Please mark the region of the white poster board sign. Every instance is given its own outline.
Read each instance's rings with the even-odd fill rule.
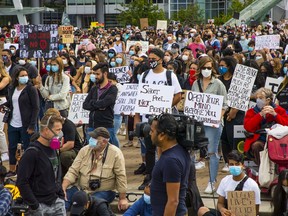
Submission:
[[[115,103],[114,110],[114,114],[119,114],[130,115],[130,114],[134,115],[135,113],[135,107],[137,99],[138,89],[138,84],[124,84],[122,88],[121,89],[120,95],[118,97]]]
[[[129,66],[123,66],[121,67],[109,68],[109,72],[112,73],[114,73],[117,77],[117,81],[120,83],[126,83],[130,81],[130,78],[132,74],[131,73]]]
[[[280,35],[265,35],[261,36],[256,36],[255,41],[255,50],[260,50],[264,48],[273,49],[279,49],[280,43]]]
[[[88,124],[89,120],[89,111],[83,109],[83,103],[85,100],[88,94],[89,93],[84,93],[82,94],[73,94],[71,103],[70,105],[68,119],[72,121],[75,124]]]
[[[167,30],[167,20],[157,20],[157,26],[156,30],[160,29],[163,30]]]
[[[138,92],[136,105],[135,112],[143,114],[160,114],[164,112],[168,112],[170,113],[172,105],[172,102],[174,94],[174,87],[172,86],[156,85],[150,84],[140,83],[138,88]]]
[[[133,45],[137,46],[137,45],[141,47],[142,47],[142,52],[145,53],[148,51],[149,46],[149,42],[147,41],[132,41],[128,40],[126,43],[126,52],[128,52],[130,47]]]
[[[279,87],[282,81],[279,79],[274,78],[270,77],[267,77],[266,80],[265,84],[265,88],[269,89],[273,92],[274,98],[277,93]]]
[[[197,121],[204,122],[204,125],[214,127],[219,127],[219,126],[221,122],[221,115],[223,103],[223,99],[224,97],[219,95],[209,94],[197,92],[187,91],[186,96],[184,108],[184,114],[190,116],[194,116],[194,117]]]
[[[15,38],[17,35],[17,33],[16,29],[11,29],[11,38]]]
[[[258,70],[256,69],[239,64],[237,64],[233,76],[230,87],[228,91],[227,97],[228,101],[227,102],[230,107],[238,109],[244,111],[248,110],[249,106],[250,97],[251,93]]]
[[[19,44],[17,43],[4,43],[4,49],[9,49],[11,45],[15,46],[17,51],[18,48],[19,50]]]

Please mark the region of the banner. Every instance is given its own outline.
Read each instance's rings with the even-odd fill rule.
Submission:
[[[274,97],[276,96],[278,89],[282,81],[279,79],[274,78],[270,77],[267,77],[266,80],[265,84],[265,88],[270,89],[273,93]]]
[[[163,30],[167,30],[167,20],[157,20],[157,26],[156,30],[160,29]]]
[[[221,116],[223,104],[223,99],[224,97],[219,95],[209,94],[197,92],[187,91],[186,94],[184,109],[184,114],[189,116],[193,116],[196,120],[204,123],[204,125],[212,127],[219,127],[219,126],[221,122]]]
[[[254,191],[229,191],[227,195],[228,206],[228,210],[231,210],[232,214],[232,215],[241,216],[256,216],[256,212],[255,195]]]
[[[70,105],[68,119],[72,121],[75,124],[88,124],[89,122],[89,111],[83,109],[83,103],[85,100],[88,94],[89,93],[85,93],[83,94],[73,94],[71,103]]]
[[[126,83],[130,81],[130,73],[131,75],[130,67],[128,66],[123,66],[121,67],[109,68],[109,72],[112,73],[114,73],[117,77],[118,84],[119,83]]]
[[[251,93],[258,70],[253,68],[238,64],[237,63],[233,76],[230,87],[228,91],[227,97],[228,101],[227,102],[230,107],[238,109],[244,111],[248,110],[249,106],[250,97]]]
[[[135,113],[135,107],[137,99],[138,89],[138,84],[124,84],[121,90],[120,94],[117,99],[114,108],[114,114],[119,114],[130,115],[130,114],[134,115]]]
[[[148,22],[148,18],[140,18],[140,28],[142,29],[150,27],[149,26]]]
[[[133,45],[137,46],[137,45],[142,47],[142,52],[145,53],[148,51],[149,46],[149,42],[147,41],[132,41],[128,40],[126,43],[126,52],[128,52],[130,47],[131,46]]]
[[[140,83],[138,88],[138,92],[135,110],[135,112],[142,114],[160,114],[164,112],[168,112],[170,113],[172,105],[172,102],[174,94],[174,87],[172,86],[156,85],[150,84]]]
[[[280,35],[265,35],[261,36],[256,36],[255,41],[255,50],[260,50],[264,48],[273,49],[279,49],[280,43]]]
[[[20,57],[23,58],[42,58],[40,57],[48,58],[52,58],[57,56],[58,46],[58,26],[53,24],[54,25],[44,25],[40,24],[42,25],[20,25],[20,37],[19,41],[20,45]]]

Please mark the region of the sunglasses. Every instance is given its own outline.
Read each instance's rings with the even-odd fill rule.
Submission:
[[[212,67],[202,67],[203,71],[204,70],[208,69],[206,70],[212,70]]]

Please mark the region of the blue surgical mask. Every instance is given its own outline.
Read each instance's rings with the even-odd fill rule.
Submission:
[[[288,75],[287,74],[287,67],[283,67],[283,70],[284,74]]]
[[[59,70],[59,66],[57,65],[52,65],[51,70],[52,68],[52,72],[57,73]]]
[[[46,65],[46,71],[49,72],[50,72],[51,68],[51,65]]]
[[[258,98],[256,100],[257,107],[260,109],[262,109],[265,105],[265,100]]]
[[[27,84],[28,80],[28,76],[22,76],[24,77],[19,77],[19,83],[22,84]]]
[[[220,66],[219,68],[219,72],[222,76],[223,75],[228,72],[228,68],[226,67]]]
[[[130,50],[129,53],[129,55],[134,55],[136,53],[132,50]]]
[[[116,62],[110,62],[110,66],[113,67],[117,66],[116,65]]]
[[[253,51],[253,47],[248,47],[248,51],[251,52]]]
[[[141,74],[137,74],[137,79],[139,82],[141,75]]]
[[[134,60],[132,58],[130,61],[131,66],[132,65],[134,64]]]
[[[143,197],[146,204],[150,205],[151,203],[151,201],[150,196],[144,193]]]
[[[36,61],[32,61],[34,60],[30,61],[30,64],[34,66],[36,66]]]
[[[122,58],[116,58],[116,63],[118,64],[122,64],[122,60],[123,62]]]
[[[92,137],[90,137],[89,142],[89,147],[91,148],[95,148],[97,146],[98,140]]]
[[[114,57],[114,53],[108,53],[109,58],[113,58]]]
[[[231,175],[235,176],[239,176],[242,172],[242,170],[241,166],[229,166],[229,170]]]
[[[255,60],[259,60],[263,58],[261,56],[257,56],[256,55]]]
[[[96,75],[95,74],[91,74],[90,77],[90,81],[94,83],[96,82]]]

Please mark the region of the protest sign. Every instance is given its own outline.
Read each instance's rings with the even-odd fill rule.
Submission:
[[[265,84],[265,88],[271,89],[270,90],[273,92],[274,98],[276,94],[281,83],[281,80],[279,79],[274,78],[270,77],[267,77],[266,80]]]
[[[139,83],[137,98],[136,103],[135,112],[143,114],[160,114],[164,112],[171,112],[171,109],[174,92],[174,87],[172,86],[157,85],[141,83],[140,85]]]
[[[145,53],[148,51],[149,46],[149,42],[147,41],[131,41],[129,40],[125,43],[127,43],[126,48],[126,52],[128,52],[130,47],[130,46],[134,45],[137,46],[137,45],[142,47],[142,52]]]
[[[187,91],[186,96],[184,108],[184,114],[188,115],[189,116],[193,116],[196,120],[204,123],[204,125],[209,126],[218,127],[221,122],[221,115],[223,103],[223,99],[224,97],[220,95],[209,94],[197,92]]]
[[[244,111],[248,110],[249,106],[250,96],[258,70],[253,68],[238,64],[237,63],[233,76],[230,87],[228,91],[227,97],[228,101],[227,102],[228,106]]]
[[[207,22],[209,24],[214,24],[214,19],[208,19]]]
[[[264,48],[273,49],[279,49],[280,41],[280,35],[265,35],[261,36],[256,36],[255,41],[255,50],[260,50]]]
[[[61,26],[58,28],[58,32],[61,37],[62,35],[62,42],[63,44],[67,44],[74,43],[74,36],[73,32],[74,28],[73,26]]]
[[[138,89],[138,84],[124,84],[121,89],[120,95],[118,97],[115,103],[114,110],[114,114],[120,114],[122,113],[126,115],[134,114],[135,112],[135,107],[137,99]]]
[[[58,26],[54,24],[50,25],[42,24],[40,25],[20,25],[20,57],[23,58],[42,58],[40,57],[49,58],[55,57],[57,56],[58,48]]]
[[[228,204],[228,210],[231,210],[232,214],[233,216],[233,214],[237,216],[256,216],[255,194],[254,192],[255,191],[229,191],[228,194],[227,198]]]
[[[11,29],[11,37],[13,38],[17,36],[17,32],[16,29]]]
[[[17,43],[4,43],[4,49],[10,49],[11,44],[12,45],[16,47],[16,51],[19,47],[19,44]]]
[[[237,150],[241,153],[244,153],[244,145],[246,137],[245,134],[245,130],[243,125],[234,125],[233,134],[234,139],[233,140],[236,145]]]
[[[160,29],[163,30],[167,30],[167,20],[157,20],[157,26],[156,30]]]
[[[70,120],[75,124],[88,124],[89,120],[89,111],[83,109],[83,103],[85,100],[88,94],[89,93],[85,93],[83,94],[73,94],[72,99],[70,106],[68,118]]]
[[[150,27],[149,26],[148,22],[148,18],[140,18],[140,28],[142,29]]]
[[[2,60],[2,51],[4,48],[4,41],[0,41],[0,56]]]
[[[130,74],[132,75],[130,71],[130,67],[128,66],[123,66],[121,67],[109,68],[109,72],[114,73],[117,77],[118,84],[119,83],[126,83],[130,81]]]

